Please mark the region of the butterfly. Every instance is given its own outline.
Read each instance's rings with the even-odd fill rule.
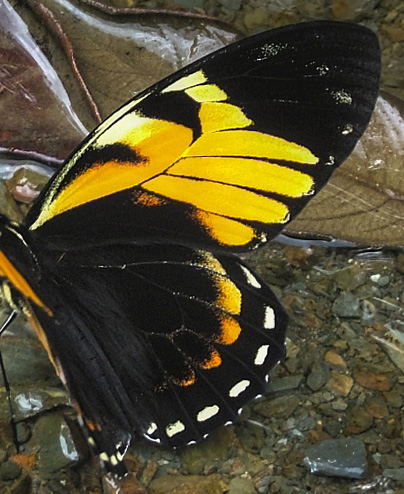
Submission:
[[[323,21],[288,26],[255,35],[204,57],[152,86],[121,107],[90,134],[46,186],[20,226],[0,215],[0,269],[2,294],[14,313],[22,311],[29,319],[71,397],[89,435],[90,443],[109,469],[118,476],[125,474],[124,455],[134,435],[142,435],[172,448],[199,441],[221,425],[236,420],[243,405],[265,391],[269,371],[285,356],[286,313],[267,284],[234,254],[254,249],[276,235],[312,198],[351,151],[367,126],[377,97],[380,72],[380,52],[376,36],[366,28],[351,24]]]

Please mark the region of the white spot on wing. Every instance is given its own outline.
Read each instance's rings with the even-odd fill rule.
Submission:
[[[109,458],[107,454],[104,452],[102,452],[99,456],[100,459],[104,462],[109,462]]]
[[[259,282],[250,270],[246,267],[242,265],[240,266],[245,275],[248,284],[249,284],[255,288],[261,288],[261,284]]]
[[[327,65],[323,64],[324,65],[321,65],[316,68],[318,72],[319,75],[322,76],[326,75],[329,71],[329,67]]]
[[[234,385],[230,390],[229,392],[229,396],[233,398],[238,397],[251,383],[250,381],[245,379],[246,380],[242,380]]]
[[[185,425],[179,420],[175,422],[167,425],[166,428],[166,433],[168,437],[172,437],[177,434],[184,431],[185,429]]]
[[[267,329],[274,329],[275,327],[275,313],[272,307],[268,306],[265,309],[264,324],[264,328]]]
[[[146,432],[150,435],[154,433],[157,429],[157,424],[153,422],[152,421],[149,425],[149,426]]]
[[[272,43],[267,43],[262,46],[261,50],[262,58],[260,59],[265,59],[274,56],[278,55],[279,52],[283,50],[288,46],[287,43],[283,44],[284,45]]]
[[[262,365],[265,361],[267,357],[269,350],[269,345],[262,345],[258,350],[255,357],[254,362],[255,365]]]
[[[212,405],[204,408],[198,413],[196,418],[198,422],[203,422],[209,419],[218,413],[220,409],[217,405]]]
[[[342,132],[343,135],[348,135],[353,132],[353,126],[350,124],[346,124],[343,129]]]
[[[344,104],[352,104],[352,97],[349,93],[342,89],[339,90],[331,92],[332,96],[333,96],[337,103]]]

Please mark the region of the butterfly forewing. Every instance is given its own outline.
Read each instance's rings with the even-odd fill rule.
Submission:
[[[125,240],[173,241],[208,248],[214,247],[243,250],[263,242],[277,233],[323,185],[333,171],[351,151],[368,122],[377,93],[379,73],[379,52],[376,38],[370,31],[353,25],[319,22],[287,27],[261,34],[224,49],[199,61],[157,84],[124,106],[97,128],[51,183],[26,221],[33,233],[63,244],[87,242],[88,228],[86,218],[92,218],[92,234],[95,241],[120,240],[124,231]]]

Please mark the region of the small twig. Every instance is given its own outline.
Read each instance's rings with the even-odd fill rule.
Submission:
[[[94,100],[82,76],[77,64],[73,48],[67,36],[62,27],[50,9],[41,4],[40,4],[33,0],[27,0],[28,3],[32,10],[40,16],[54,35],[59,41],[68,59],[80,86],[84,92],[88,100],[90,106],[98,123],[102,121],[101,115],[97,105]]]
[[[63,164],[63,160],[53,157],[34,151],[29,151],[13,148],[0,147],[0,153],[4,155],[10,155],[12,159],[23,159],[36,161],[45,165],[47,165],[53,168],[59,168]]]
[[[105,4],[96,0],[81,0],[82,2],[110,15],[126,15],[130,14],[135,15],[162,15],[196,19],[207,20],[221,23],[227,26],[231,26],[234,30],[234,26],[230,23],[216,17],[198,13],[181,10],[157,9],[152,9],[132,7],[115,7],[111,5]]]

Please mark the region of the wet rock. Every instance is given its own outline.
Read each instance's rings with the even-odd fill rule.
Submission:
[[[7,494],[26,494],[31,493],[33,492],[32,487],[32,481],[31,477],[27,474],[23,474],[23,475],[19,477],[17,481],[14,481],[12,486]]]
[[[260,451],[264,444],[265,437],[265,433],[264,426],[258,425],[258,421],[254,421],[254,423],[248,422],[250,423],[243,424],[237,427],[237,436],[244,449],[245,450],[252,453],[256,453]]]
[[[343,399],[339,398],[331,403],[331,405],[332,409],[339,412],[344,411],[346,410],[348,406],[346,402]]]
[[[390,39],[391,41],[399,43],[404,41],[404,27],[384,26],[383,25],[383,30]]]
[[[332,437],[336,437],[338,435],[342,432],[342,425],[340,421],[336,420],[332,420],[324,424],[324,431]]]
[[[59,406],[68,405],[69,399],[66,390],[61,388],[47,388],[43,389],[36,387],[25,388],[20,390],[19,392],[15,386],[13,401],[14,402],[15,414],[18,420],[35,416],[42,412]]]
[[[336,298],[333,305],[333,310],[336,316],[343,318],[360,318],[360,304],[359,299],[352,294],[348,292],[349,293],[343,293]]]
[[[391,391],[384,392],[383,394],[389,406],[390,406],[394,408],[401,408],[403,405],[403,398],[401,394],[396,390],[392,389]]]
[[[322,361],[315,361],[311,369],[311,371],[307,378],[307,384],[313,391],[317,391],[321,389],[326,383],[330,377],[330,371],[327,365]]]
[[[373,418],[367,410],[363,408],[358,406],[353,406],[347,413],[347,419],[346,432],[349,434],[358,434],[363,432],[367,430],[372,426],[373,422]]]
[[[354,383],[353,379],[347,375],[338,373],[338,372],[333,370],[331,373],[331,377],[327,383],[327,388],[335,394],[344,397],[348,396],[351,390]]]
[[[22,471],[20,466],[15,463],[11,461],[7,461],[5,462],[0,464],[0,480],[12,480],[16,479],[20,476]]]
[[[366,273],[360,264],[356,264],[340,270],[333,276],[338,285],[340,289],[346,291],[350,291],[354,290],[365,283],[367,279]]]
[[[269,17],[268,13],[264,7],[260,7],[262,8],[257,8],[247,13],[244,18],[244,22],[248,30],[252,30],[260,26],[267,24]]]
[[[355,381],[362,386],[373,390],[380,391],[389,391],[392,385],[389,377],[376,371],[374,371],[370,368],[366,368],[362,367],[355,370],[354,375]]]
[[[387,469],[398,469],[402,467],[403,467],[403,463],[397,455],[391,454],[383,454],[380,459],[380,464],[382,468]]]
[[[45,415],[39,418],[35,424],[32,438],[27,445],[35,450],[39,447],[38,464],[38,468],[44,472],[54,472],[78,462],[80,458],[79,453],[75,446],[68,426],[62,415],[57,413],[50,415]]]
[[[327,440],[312,447],[307,450],[304,460],[304,464],[308,467],[313,474],[351,478],[362,478],[366,475],[368,467],[366,450],[363,442],[356,439],[344,438],[335,440]]]
[[[278,393],[284,391],[288,391],[299,388],[302,383],[304,378],[303,374],[294,374],[296,375],[287,376],[283,378],[278,379],[275,381],[270,383],[268,387],[268,393]]]
[[[343,371],[347,369],[347,365],[343,358],[336,352],[334,350],[330,350],[325,353],[324,358],[325,362],[326,362],[334,369]]]
[[[371,279],[373,283],[377,284],[377,286],[382,287],[383,287],[387,286],[390,282],[390,277],[387,275],[382,275],[379,273],[373,275],[369,278]]]
[[[389,411],[385,401],[382,397],[378,396],[374,397],[368,397],[365,401],[365,407],[370,414],[377,419],[381,419],[389,415]]]
[[[387,468],[382,471],[383,476],[388,478],[403,482],[404,480],[404,468]]]
[[[224,427],[219,429],[204,441],[198,444],[187,447],[181,451],[181,457],[184,469],[189,473],[193,475],[197,475],[203,472],[206,462],[226,458],[228,450],[235,437],[232,428],[228,427]]]
[[[299,404],[300,400],[297,396],[291,395],[293,396],[282,396],[274,399],[261,402],[254,405],[254,410],[261,415],[267,418],[276,417],[286,419],[292,415]]]

